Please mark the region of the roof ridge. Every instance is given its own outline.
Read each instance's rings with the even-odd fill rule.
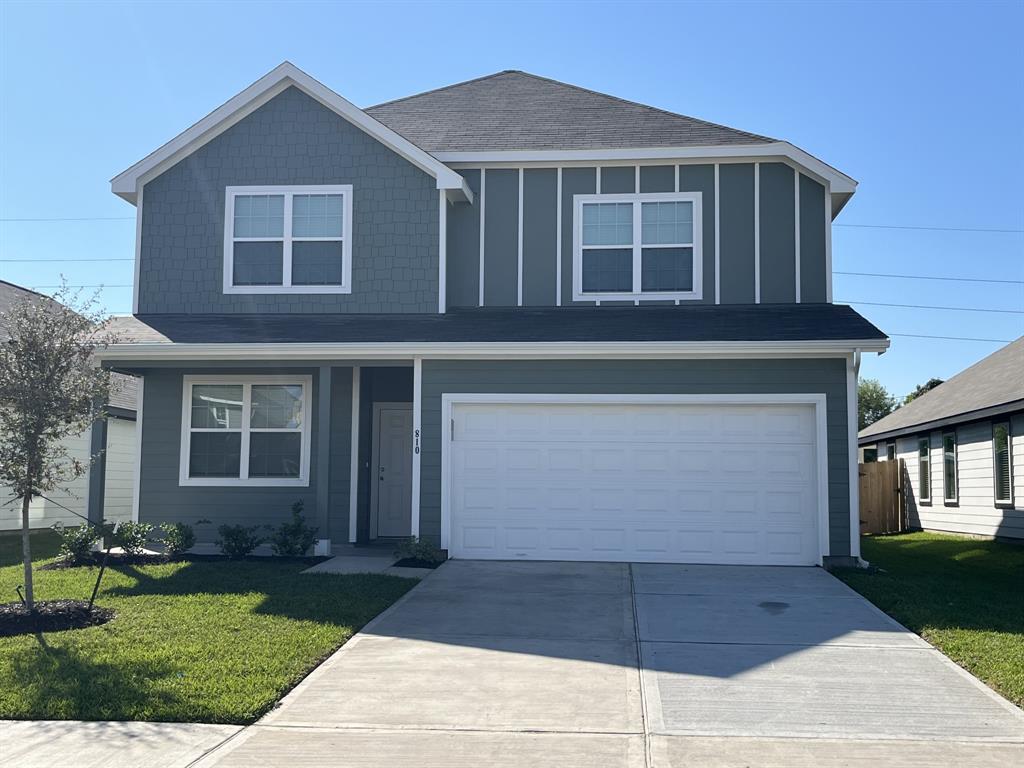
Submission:
[[[563,81],[519,70],[506,70],[501,73],[495,73],[495,75],[514,72],[539,80],[552,83],[590,94],[606,98],[621,103],[657,112],[672,117],[696,121],[714,127],[743,134],[755,138],[773,142],[778,140],[763,135],[754,133],[722,124],[709,121],[693,116],[671,111],[666,109],[635,101]]]
[[[365,112],[382,107],[400,103],[415,98],[432,94],[438,93],[458,87],[494,78],[504,74],[514,73],[529,74],[518,70],[514,70],[509,69],[477,77],[451,84],[408,95],[362,108]]]

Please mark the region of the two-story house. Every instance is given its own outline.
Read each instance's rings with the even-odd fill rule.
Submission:
[[[846,562],[859,555],[856,492],[856,378],[861,353],[886,350],[887,337],[850,308],[831,303],[831,222],[856,190],[853,179],[788,143],[664,111],[512,70],[362,110],[287,62],[113,180],[113,191],[137,208],[134,316],[117,324],[126,341],[103,352],[104,364],[141,377],[136,505],[140,520],[260,524],[284,520],[293,501],[303,500],[327,553],[348,544],[415,536],[434,541],[456,558],[791,564]]]

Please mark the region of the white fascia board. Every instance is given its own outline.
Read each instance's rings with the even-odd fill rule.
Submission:
[[[459,152],[437,152],[433,155],[443,162],[452,164],[531,163],[548,163],[561,164],[612,161],[643,161],[697,159],[718,160],[734,158],[765,159],[776,157],[786,158],[829,184],[834,195],[852,195],[858,186],[855,180],[788,142],[770,142],[756,144],[683,147],[661,147],[620,149],[489,151]]]
[[[198,122],[111,180],[111,188],[114,193],[134,204],[139,187],[231,127],[289,87],[295,86],[354,125],[375,138],[436,179],[438,189],[453,190],[471,200],[472,196],[467,184],[461,175],[424,150],[416,146],[289,62],[284,62]]]
[[[864,340],[818,340],[775,342],[554,342],[368,343],[180,344],[167,342],[114,344],[96,352],[96,357],[109,365],[134,361],[197,361],[201,360],[246,361],[354,359],[467,358],[492,359],[562,359],[566,358],[605,359],[712,358],[832,357],[849,355],[856,349],[866,352],[882,352],[890,346],[888,339]]]

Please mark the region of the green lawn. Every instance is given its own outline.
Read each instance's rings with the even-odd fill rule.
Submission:
[[[891,536],[865,537],[862,541],[863,557],[881,571],[838,571],[836,575],[897,620],[920,635],[1018,706],[1024,706],[1024,546],[951,535],[918,532]]]
[[[53,557],[59,552],[60,540],[57,534],[51,529],[42,529],[30,532],[30,545],[34,560],[40,560]],[[0,567],[15,564],[21,563],[22,547],[20,530],[0,532]],[[0,596],[0,603],[11,602],[6,597]]]
[[[108,570],[97,603],[117,611],[116,619],[103,626],[38,636],[0,637],[0,718],[49,719],[188,721],[244,724],[255,720],[316,665],[416,583],[412,580],[377,575],[299,576],[305,564],[270,560],[238,562],[200,561],[141,567],[119,566]],[[88,599],[98,569],[78,568],[35,572],[36,599],[65,598]],[[0,603],[18,599],[13,588],[21,583],[21,565],[12,565],[6,540],[0,542]]]

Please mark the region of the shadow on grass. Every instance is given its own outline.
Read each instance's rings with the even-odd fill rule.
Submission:
[[[171,693],[157,688],[155,684],[180,672],[174,665],[136,660],[122,664],[97,661],[78,649],[49,645],[45,635],[36,635],[36,644],[10,652],[11,693],[16,692],[18,710],[35,719],[85,719],[90,720],[123,719],[126,713],[132,713],[136,719],[145,719],[147,713],[155,710],[172,711],[178,701]]]
[[[115,564],[111,569],[134,580],[132,586],[118,585],[102,591],[113,597],[213,595],[227,596],[259,594],[263,598],[254,612],[297,620],[359,628],[413,586],[414,580],[374,574],[334,575],[301,575],[308,563],[285,562],[267,561],[188,561],[170,566],[148,567]]]

